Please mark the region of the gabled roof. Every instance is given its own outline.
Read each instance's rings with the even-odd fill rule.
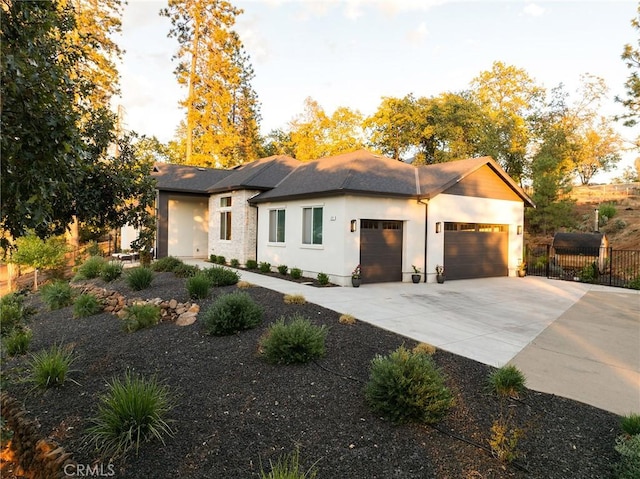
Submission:
[[[299,161],[289,156],[283,155],[277,155],[264,158],[248,163],[243,164],[229,171],[230,174],[210,186],[207,191],[211,193],[227,191],[238,189],[268,190],[273,188],[295,169],[300,165]]]
[[[260,194],[252,200],[252,203],[306,197],[328,196],[347,193],[372,195],[414,197],[418,196],[415,168],[402,162],[371,153],[365,149],[302,163],[285,178],[273,189]]]
[[[197,166],[162,163],[155,163],[152,175],[157,181],[157,190],[191,193],[201,193],[206,194],[208,189],[214,184],[229,175],[231,171],[227,170],[197,167]]]

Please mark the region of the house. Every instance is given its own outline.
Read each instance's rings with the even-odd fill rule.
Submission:
[[[447,279],[456,279],[514,275],[522,254],[523,242],[522,231],[524,207],[534,205],[519,186],[490,157],[474,158],[441,164],[417,167],[363,150],[303,163],[286,156],[267,157],[226,171],[191,168],[165,175],[165,181],[158,181],[159,201],[158,256],[201,256],[204,238],[208,235],[207,255],[216,254],[245,263],[249,259],[300,268],[305,275],[315,277],[320,271],[328,274],[332,282],[347,286],[355,266],[361,265],[363,282],[408,281],[415,265],[424,273],[424,281],[435,282],[435,265],[444,265]],[[178,165],[161,165],[160,169],[172,169]]]
[[[609,241],[605,234],[599,232],[587,233],[572,233],[560,232],[555,234],[552,243],[552,253],[555,264],[560,266],[564,269],[573,269],[577,270],[597,262],[599,272],[604,273],[608,264],[609,252]]]

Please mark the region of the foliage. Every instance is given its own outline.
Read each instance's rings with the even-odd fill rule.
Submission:
[[[204,269],[202,272],[209,280],[210,284],[214,287],[218,287],[227,286],[235,284],[239,281],[239,275],[236,271],[228,269],[221,266],[216,266]]]
[[[51,237],[43,240],[32,234],[16,238],[15,245],[15,249],[11,256],[11,261],[17,264],[27,266],[36,269],[55,269],[63,267],[66,263],[66,255],[68,248],[63,237]],[[37,290],[38,284],[38,275],[34,275],[34,290]]]
[[[250,259],[246,261],[246,268],[250,270],[254,270],[258,268],[258,264],[256,260]]]
[[[210,280],[205,273],[199,273],[187,279],[186,284],[186,288],[190,298],[195,299],[204,299],[208,297],[209,293],[209,289],[211,284]]]
[[[602,203],[598,208],[599,219],[600,218],[602,219],[607,218],[604,220],[605,222],[609,219],[613,218],[617,214],[617,210],[615,204],[611,203]]]
[[[259,267],[260,272],[264,273],[268,273],[271,272],[271,264],[267,262],[260,262]]]
[[[360,279],[361,277],[361,266],[359,265],[357,265],[355,269],[352,271],[351,276],[354,279]]]
[[[229,263],[231,267],[235,268],[239,268],[240,264],[239,260],[235,258],[232,258]]]
[[[161,317],[161,310],[157,305],[151,304],[132,304],[125,309],[126,313],[123,318],[123,329],[127,332],[133,332],[153,326],[157,324]]]
[[[387,356],[377,356],[372,360],[369,380],[366,386],[365,395],[370,407],[397,423],[409,422],[434,423],[442,419],[453,404],[453,398],[432,358],[428,355],[412,353],[402,346]]]
[[[225,256],[219,255],[216,257],[216,261],[215,261],[217,264],[224,265],[226,264],[226,260]]]
[[[295,315],[287,321],[283,317],[270,325],[266,334],[261,338],[260,347],[267,361],[276,364],[302,364],[321,357],[325,355],[325,342],[328,331],[326,326],[315,326],[309,319],[299,315]]]
[[[128,285],[131,289],[135,291],[139,291],[144,289],[150,286],[153,280],[153,272],[149,268],[143,267],[139,267],[129,270],[126,276],[126,281]]]
[[[11,356],[25,354],[29,347],[32,337],[32,332],[29,328],[16,327],[8,335],[3,338],[3,345],[7,353]]]
[[[285,294],[284,297],[284,303],[287,304],[305,304],[306,300],[304,296],[300,294]]]
[[[261,467],[260,475],[261,479],[314,479],[318,473],[314,465],[304,473],[300,468],[299,450],[297,449],[293,453],[280,457],[274,465],[270,460],[271,471],[267,474]]]
[[[115,457],[124,456],[134,448],[137,456],[141,444],[154,439],[160,440],[164,444],[164,436],[173,436],[174,432],[170,426],[167,417],[174,406],[172,396],[168,387],[160,383],[156,377],[147,378],[127,372],[122,380],[115,377],[108,383],[108,392],[100,398],[97,416],[92,419],[93,424],[88,430],[88,435],[99,451],[106,457]]]
[[[278,272],[282,275],[287,275],[288,271],[288,266],[284,265],[278,265],[277,268]]]
[[[300,279],[302,276],[302,270],[298,268],[295,267],[291,269],[290,274],[293,279]]]
[[[193,265],[182,263],[173,269],[175,276],[182,278],[189,278],[195,276],[201,270],[197,265]]]
[[[317,274],[317,279],[320,285],[324,286],[328,284],[329,282],[329,276],[326,274],[322,272],[321,272]]]
[[[110,282],[114,281],[120,277],[123,272],[124,266],[122,262],[117,260],[107,262],[103,265],[100,273],[100,277],[106,282]]]
[[[491,391],[502,397],[519,397],[520,394],[524,392],[526,385],[526,379],[523,373],[514,365],[506,365],[497,369],[490,373],[488,380]]]
[[[578,273],[578,277],[581,282],[592,283],[596,280],[598,273],[597,264],[594,262],[584,266]]]
[[[640,275],[639,275],[628,283],[628,287],[632,289],[639,290],[640,290]]]
[[[0,335],[5,336],[11,333],[25,319],[24,298],[16,293],[10,293],[0,298]]]
[[[505,463],[511,463],[519,457],[518,446],[520,440],[524,435],[524,430],[516,426],[513,410],[511,408],[506,415],[501,411],[499,417],[495,419],[492,425],[489,443],[492,452],[496,458]]]
[[[621,455],[619,461],[615,466],[615,479],[637,479],[640,475],[640,435],[637,434],[629,437],[622,436],[617,438],[615,446],[615,450]]]
[[[158,259],[151,263],[150,268],[152,271],[159,272],[173,272],[177,267],[181,266],[185,263],[178,258],[172,256],[169,256]]]
[[[246,289],[250,288],[254,286],[252,283],[245,281],[239,281],[237,284],[237,288],[242,289]]]
[[[105,264],[105,260],[100,256],[90,256],[87,260],[78,267],[78,271],[75,279],[92,279],[96,278],[101,275],[102,268]]]
[[[73,291],[69,283],[62,281],[57,281],[44,285],[41,289],[41,297],[50,310],[56,310],[71,305],[73,302]]]
[[[74,306],[73,311],[74,317],[79,318],[90,316],[96,314],[102,310],[102,306],[98,300],[95,295],[88,293],[83,293],[76,298],[74,302]]]
[[[623,120],[623,124],[628,127],[633,127],[637,124],[640,117],[640,47],[640,40],[635,47],[631,44],[626,44],[621,57],[625,63],[630,72],[625,85],[626,94],[624,98],[616,97],[616,101],[622,103],[628,112],[616,119]],[[631,21],[631,25],[636,31],[636,33],[640,33],[640,7],[638,5],[636,15]],[[635,142],[636,149],[640,144],[640,139],[636,137]]]
[[[356,323],[356,319],[353,315],[349,314],[341,314],[339,318],[339,323],[342,324],[352,325]]]
[[[640,435],[640,414],[635,413],[631,413],[628,415],[626,415],[621,418],[620,425],[623,432],[629,436]]]
[[[43,388],[58,387],[63,385],[70,371],[70,367],[74,360],[72,348],[54,344],[50,349],[41,351],[32,355],[29,365],[31,372],[31,380],[38,387]]]
[[[436,353],[437,349],[436,347],[432,345],[427,343],[421,342],[412,349],[413,354],[425,354],[429,356],[433,356]]]
[[[246,292],[235,292],[228,294],[224,294],[218,297],[211,307],[199,315],[208,334],[219,336],[233,334],[237,332],[254,328],[262,322],[263,310]]]

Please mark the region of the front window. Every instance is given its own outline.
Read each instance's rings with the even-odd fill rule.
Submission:
[[[221,197],[220,200],[220,207],[222,208],[227,207],[231,207],[232,205],[232,197],[230,196],[226,196],[228,197]]]
[[[303,208],[303,244],[310,244],[321,245],[322,241],[323,211],[323,207],[313,207],[309,208]]]
[[[276,243],[285,243],[285,211],[286,210],[282,209],[269,210],[269,242]]]
[[[220,212],[220,240],[231,240],[231,211]]]

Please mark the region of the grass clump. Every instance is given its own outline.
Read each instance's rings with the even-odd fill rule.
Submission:
[[[306,304],[306,300],[304,296],[305,295],[297,294],[285,294],[284,297],[284,303],[287,304]]]
[[[0,300],[0,333],[3,337],[8,335],[25,319],[25,313],[23,305],[23,298],[15,293],[11,293],[2,297]]]
[[[128,285],[131,289],[135,291],[139,291],[148,288],[151,284],[153,280],[153,273],[151,269],[144,267],[138,267],[130,270],[126,276],[126,281]]]
[[[427,343],[421,342],[412,349],[413,354],[425,354],[429,356],[433,356],[436,353],[437,349],[436,347],[432,345]]]
[[[288,266],[284,265],[278,265],[277,268],[278,272],[282,275],[287,275],[289,269]]]
[[[322,272],[321,272],[317,274],[317,279],[320,285],[324,286],[328,284],[329,282],[329,276],[326,274]]]
[[[258,269],[258,264],[256,260],[250,259],[246,261],[246,268],[250,270],[253,270]]]
[[[507,414],[502,413],[502,406],[499,417],[493,421],[490,433],[489,445],[494,456],[503,463],[510,463],[516,460],[520,455],[518,448],[518,444],[525,434],[524,430],[518,427],[515,423],[514,414],[511,408]]]
[[[134,304],[127,307],[123,320],[123,327],[126,332],[133,332],[153,326],[157,324],[161,317],[161,310],[157,305],[151,304]]]
[[[111,282],[116,280],[122,275],[124,267],[123,263],[120,261],[111,261],[104,263],[100,273],[100,278],[106,282]]]
[[[631,414],[623,416],[621,419],[620,424],[622,431],[629,436],[640,435],[640,414],[631,413]]]
[[[102,268],[106,261],[100,256],[90,256],[85,262],[81,264],[78,268],[76,279],[93,279],[99,277],[101,273]]]
[[[444,417],[453,404],[453,397],[446,385],[443,376],[437,368],[432,358],[428,355],[413,353],[402,346],[387,356],[379,355],[372,360],[370,372],[370,377],[365,389],[365,397],[371,408],[396,423],[414,422],[421,423],[436,423]]]
[[[525,389],[526,383],[526,379],[523,373],[514,365],[506,365],[492,372],[489,376],[488,380],[491,391],[502,397],[518,397]]]
[[[160,258],[151,263],[150,268],[152,271],[159,272],[174,272],[176,268],[177,268],[185,263],[181,260],[172,256],[165,256],[167,257]]]
[[[290,272],[290,276],[294,279],[300,279],[302,276],[302,270],[299,268],[294,268],[296,267],[292,268]]]
[[[29,328],[18,327],[13,329],[13,331],[3,338],[3,342],[2,343],[7,354],[11,356],[26,354],[32,338],[32,332]]]
[[[210,308],[205,311],[200,317],[208,334],[219,336],[233,334],[237,332],[253,328],[261,323],[263,314],[263,309],[257,304],[253,300],[247,293],[237,291],[232,293],[219,296]]]
[[[325,355],[325,341],[328,331],[326,326],[315,326],[309,319],[299,315],[294,315],[288,322],[281,318],[270,326],[267,332],[260,342],[260,348],[268,362],[278,364],[302,364],[321,357]]]
[[[46,303],[50,310],[56,310],[71,305],[73,302],[73,292],[69,283],[62,281],[55,281],[55,282],[47,284],[41,288],[41,297],[45,303]]]
[[[260,272],[264,273],[268,273],[271,272],[271,264],[267,262],[262,262],[259,264],[259,268]]]
[[[356,319],[353,315],[349,314],[342,314],[339,318],[339,323],[341,324],[352,325],[357,323]]]
[[[204,299],[208,297],[209,293],[210,283],[211,285],[209,278],[203,273],[201,273],[187,279],[186,284],[186,288],[190,298],[193,299]]]
[[[253,284],[247,281],[239,281],[236,286],[240,289],[246,289],[250,288],[254,286]]]
[[[640,477],[640,435],[637,434],[629,437],[619,436],[616,440],[615,449],[619,455],[619,460],[614,467],[616,479],[636,479]]]
[[[608,220],[613,218],[616,215],[617,211],[615,204],[611,203],[605,203],[600,205],[598,209],[599,215],[599,226],[602,226],[607,223]]]
[[[83,293],[76,298],[74,302],[73,313],[74,317],[78,318],[87,317],[98,313],[102,310],[102,306],[96,297],[92,294],[87,293]]]
[[[261,468],[260,475],[261,479],[313,479],[317,477],[318,472],[314,465],[304,473],[300,466],[299,450],[297,448],[294,452],[280,457],[275,464],[270,461],[271,472],[267,473]]]
[[[161,383],[154,377],[149,379],[126,372],[124,379],[114,378],[108,383],[108,392],[100,399],[97,416],[91,420],[93,424],[88,430],[89,437],[94,443],[97,449],[106,457],[113,457],[124,456],[133,449],[137,456],[141,443],[155,439],[160,440],[164,445],[164,436],[173,436],[174,432],[170,426],[167,417],[173,407],[173,401],[169,388]]]
[[[49,349],[33,354],[29,366],[31,370],[31,380],[37,387],[44,388],[59,387],[63,385],[70,370],[70,367],[74,360],[72,347],[65,347],[56,344]]]
[[[220,266],[215,266],[202,270],[203,274],[207,277],[212,287],[219,287],[233,285],[237,283],[240,279],[239,275],[236,271]]]

